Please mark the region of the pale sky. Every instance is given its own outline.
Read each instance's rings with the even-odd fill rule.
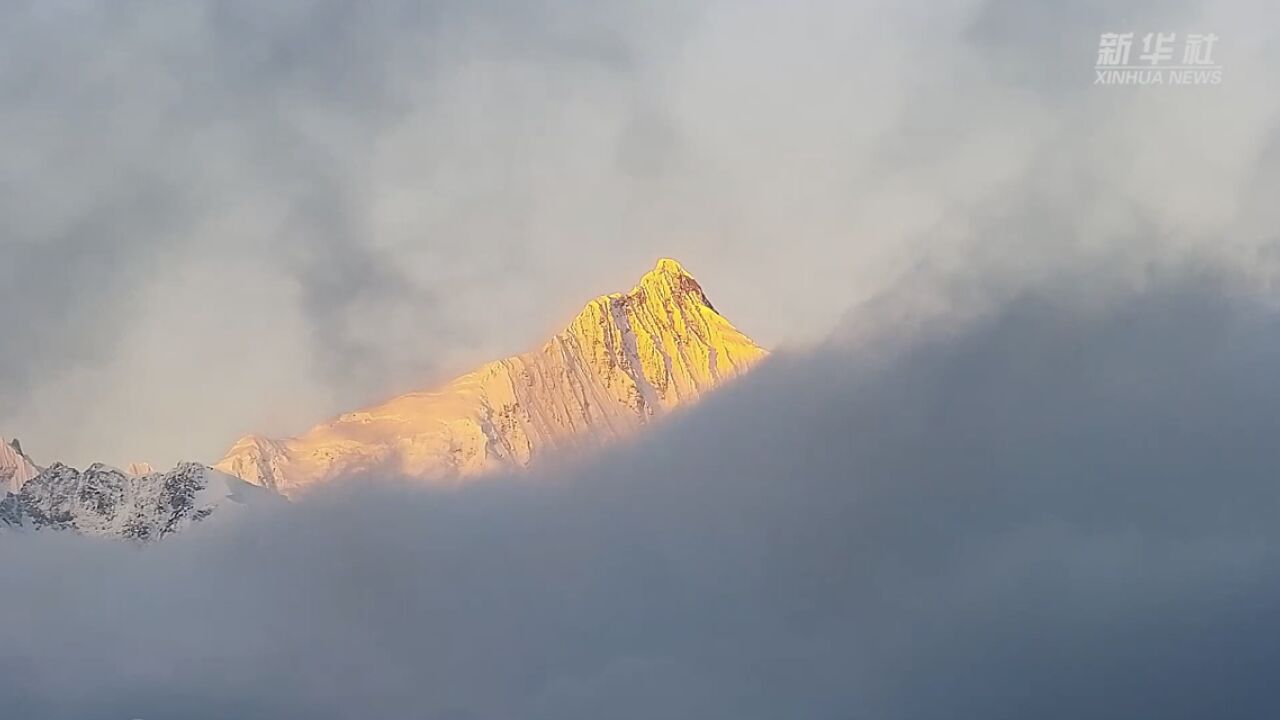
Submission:
[[[1005,287],[1052,275],[1064,259],[1112,251],[1129,263],[1186,252],[1237,255],[1248,264],[1274,235],[1280,170],[1277,10],[1271,2],[1086,3],[975,1],[915,3],[773,2],[572,3],[543,1],[489,3],[182,2],[143,6],[106,2],[10,3],[0,10],[0,218],[0,309],[0,436],[18,436],[38,462],[214,461],[241,433],[296,433],[336,412],[447,378],[479,362],[536,346],[596,294],[626,289],[661,255],[680,258],[730,320],[771,348],[807,344],[825,337],[853,307],[922,276],[984,268],[975,285]],[[1105,88],[1091,85],[1100,32],[1217,32],[1224,82],[1213,87]]]

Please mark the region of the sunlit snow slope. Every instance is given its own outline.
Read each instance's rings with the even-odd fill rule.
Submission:
[[[214,467],[288,495],[340,475],[376,469],[437,481],[447,481],[502,467],[524,467],[546,455],[573,448],[593,447],[627,434],[743,372],[765,356],[767,352],[727,321],[709,302],[698,283],[675,260],[663,259],[629,292],[601,296],[591,301],[569,326],[537,350],[487,364],[437,389],[406,394],[374,407],[344,414],[297,437],[276,440],[252,435],[241,438]]]
[[[22,451],[21,446],[17,440],[10,440],[0,437],[0,498],[4,492],[18,492],[25,483],[38,474],[39,470],[30,459]]]

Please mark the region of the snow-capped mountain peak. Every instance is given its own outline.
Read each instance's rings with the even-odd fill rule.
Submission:
[[[538,349],[487,364],[438,388],[409,393],[372,407],[346,413],[299,436],[277,440],[253,435],[242,437],[214,467],[288,495],[342,475],[377,470],[435,481],[451,481],[497,468],[526,466],[542,457],[576,448],[594,447],[626,435],[750,369],[768,353],[719,314],[698,283],[678,261],[664,257],[629,292],[604,295],[591,300],[568,326]]]
[[[7,440],[0,436],[0,492],[18,492],[23,485],[39,473],[39,469],[23,451],[20,443],[17,439]]]

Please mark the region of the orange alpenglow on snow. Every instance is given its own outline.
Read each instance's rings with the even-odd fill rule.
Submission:
[[[40,471],[23,451],[17,439],[10,440],[0,437],[0,500],[6,492],[18,493],[25,483],[37,475]]]
[[[768,354],[715,310],[694,278],[675,260],[663,259],[629,292],[602,296],[590,301],[572,323],[539,349],[489,363],[434,390],[408,393],[372,407],[347,413],[295,437],[277,440],[253,435],[240,438],[215,468],[288,495],[340,476],[381,470],[445,483],[497,469],[524,467],[554,453],[598,446],[627,435],[748,370]]]

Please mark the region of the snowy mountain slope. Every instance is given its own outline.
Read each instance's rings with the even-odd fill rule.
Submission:
[[[18,492],[25,483],[39,473],[39,469],[22,450],[20,444],[17,439],[10,440],[0,437],[0,491]]]
[[[592,447],[629,434],[672,409],[689,402],[748,369],[768,354],[715,310],[694,278],[675,260],[663,259],[629,292],[602,296],[590,301],[569,326],[537,350],[486,364],[436,390],[409,393],[369,408],[341,415],[296,437],[279,440],[250,435],[240,439],[214,467],[287,495],[346,473],[382,469],[434,481],[447,481],[497,468],[526,466],[544,456],[573,448]]]
[[[181,463],[168,472],[133,475],[102,464],[94,464],[82,472],[56,462],[25,483],[19,492],[7,494],[0,502],[0,528],[38,530],[71,530],[88,535],[145,541],[160,539],[216,514],[221,517],[251,506],[284,501],[281,497],[270,491],[196,463]]]

